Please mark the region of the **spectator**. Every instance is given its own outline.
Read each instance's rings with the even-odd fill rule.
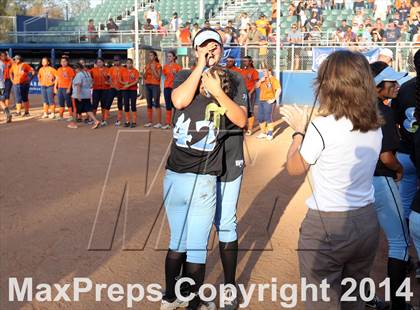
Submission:
[[[367,3],[367,8],[369,11],[373,11],[374,7],[374,1],[376,0],[368,0]]]
[[[312,11],[312,16],[307,21],[305,27],[308,32],[312,31],[318,24],[319,21],[318,17],[318,13],[316,11]]]
[[[318,46],[321,40],[321,31],[319,26],[317,25],[311,30],[310,35],[312,40],[313,40]]]
[[[377,19],[386,20],[386,18],[389,12],[390,12],[391,6],[390,0],[375,0],[374,5],[375,18]]]
[[[269,22],[264,14],[260,14],[260,16],[258,20],[255,23],[257,27],[257,30],[264,36],[268,36]]]
[[[372,42],[376,43],[381,42],[383,41],[383,37],[380,35],[380,31],[376,28],[374,28],[371,33],[372,41]]]
[[[186,46],[190,45],[191,44],[191,40],[190,23],[186,21],[185,25],[180,28],[177,33],[177,37],[182,46]],[[183,47],[183,48],[178,49],[178,55],[181,56],[182,67],[184,68],[188,68],[189,66],[189,56],[188,49],[187,47]]]
[[[146,11],[144,16],[146,20],[149,19],[151,20],[151,23],[150,23],[156,30],[158,27],[158,26],[160,19],[160,14],[155,10],[154,5],[151,5],[147,11]]]
[[[226,27],[224,33],[225,33],[224,42],[225,45],[232,45],[236,43],[237,43],[236,40],[235,36],[231,28],[230,27]]]
[[[96,42],[98,37],[94,23],[94,21],[93,19],[89,19],[87,28],[88,34],[88,38],[89,42]]]
[[[262,41],[266,38],[257,30],[257,27],[255,23],[253,23],[252,22],[250,31],[247,34],[247,40],[248,52],[247,56],[251,56],[254,61],[254,63],[257,63],[257,59],[259,55],[259,49],[260,41]]]
[[[344,7],[344,0],[336,0],[334,1],[335,9],[338,10],[342,10]]]
[[[341,23],[341,26],[338,28],[342,34],[343,33],[347,30],[348,24],[347,26],[347,22],[344,18]]]
[[[305,11],[306,7],[306,3],[305,5],[301,0],[298,5],[296,10],[297,20],[298,27],[305,25],[307,18]],[[340,0],[338,1],[342,1],[344,0]]]
[[[248,36],[248,32],[249,32],[251,28],[251,24],[249,24],[248,23],[247,28],[243,29],[240,30],[240,35],[238,39],[238,43],[242,46],[247,44]]]
[[[394,24],[397,28],[402,28],[403,24],[402,20],[400,18],[400,14],[397,12],[396,11],[390,19],[389,22]]]
[[[233,21],[232,20],[228,20],[228,23],[226,27],[225,28],[226,31],[226,28],[230,28],[231,29],[234,36],[234,37],[236,41],[239,35],[238,29],[235,28],[233,24]]]
[[[217,31],[222,39],[223,44],[224,44],[226,40],[225,33],[222,28],[220,22],[217,22],[214,29]]]
[[[107,31],[110,32],[115,32],[119,30],[118,25],[114,22],[113,18],[109,18],[109,20],[106,26],[107,27]]]
[[[420,24],[419,19],[419,14],[418,14],[416,19],[412,20],[411,24],[410,25],[410,29],[411,37],[413,37],[417,32]]]
[[[333,36],[333,39],[334,43],[341,43],[343,41],[343,37],[344,31],[341,30],[341,28],[337,28]]]
[[[401,34],[400,29],[397,27],[396,27],[394,23],[389,23],[384,35],[384,41],[387,42],[396,42],[400,40]]]
[[[146,21],[146,23],[143,27],[143,29],[147,31],[151,31],[155,29],[153,25],[151,24],[151,20],[149,17]]]
[[[293,23],[291,27],[291,31],[288,33],[287,38],[287,42],[293,45],[298,45],[303,43],[303,35],[301,31],[297,29],[297,24]],[[292,69],[295,70],[299,70],[300,62],[301,50],[303,49],[299,48],[295,48],[294,51],[294,58],[292,62]],[[290,53],[289,57],[292,57],[291,53],[291,49],[288,49]]]
[[[200,30],[198,23],[194,23],[193,26],[191,33],[191,37],[194,38],[195,36]]]
[[[363,12],[364,11],[358,10],[352,21],[353,24],[358,27],[360,25],[364,23],[364,19]]]
[[[354,1],[352,0],[344,0],[345,8],[347,10],[353,10],[354,5]]]
[[[353,8],[355,13],[357,13],[359,11],[363,11],[364,7],[364,0],[354,0]]]
[[[295,13],[296,9],[293,3],[290,3],[289,7],[288,8],[288,16],[295,16]]]
[[[343,41],[347,43],[351,43],[356,42],[356,35],[353,31],[353,28],[350,26],[348,26],[346,32],[345,32],[343,37]]]
[[[374,28],[376,28],[382,38],[384,35],[384,31],[385,33],[384,28],[385,28],[384,25],[380,19],[377,19],[375,23]]]
[[[420,43],[420,28],[418,28],[417,31],[416,35],[415,33],[412,40],[413,43]],[[418,46],[418,44],[415,45]]]
[[[322,13],[323,9],[322,8],[322,4],[319,2],[315,2],[314,0],[312,7],[312,11],[316,11],[319,17],[320,22],[322,19]]]
[[[203,28],[208,29],[212,28],[211,27],[209,20],[206,20],[204,23]]]
[[[332,2],[334,1],[330,0],[324,0],[323,3],[324,4],[323,8],[326,10],[331,10],[332,8]]]
[[[381,48],[380,51],[377,62],[378,61],[381,61],[386,63],[389,66],[391,66],[393,61],[394,56],[392,50],[391,50],[388,48]]]
[[[408,7],[406,2],[405,1],[401,3],[401,7],[398,10],[399,15],[401,20],[403,21],[407,21],[410,13],[410,8]]]
[[[168,32],[168,31],[164,25],[163,26],[163,21],[161,20],[160,19],[157,31],[162,37],[165,36],[167,36]]]
[[[242,12],[241,14],[240,21],[240,25],[239,29],[242,30],[247,29],[247,25],[251,23],[251,19],[249,18],[247,13],[246,12]]]
[[[420,6],[418,1],[414,1],[413,4],[413,5],[410,10],[410,20],[414,20],[419,16],[416,14],[420,13]]]
[[[170,30],[174,32],[178,31],[179,27],[181,26],[183,22],[181,18],[179,17],[178,16],[177,12],[175,12],[174,11],[173,16],[170,22]]]

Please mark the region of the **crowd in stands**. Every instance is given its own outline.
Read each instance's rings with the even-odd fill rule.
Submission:
[[[357,0],[294,0],[289,3],[288,10],[281,11],[281,19],[279,23],[281,28],[281,39],[284,44],[291,44],[310,43],[315,44],[327,38],[331,42],[342,44],[393,42],[420,42],[419,30],[420,10],[419,1],[415,0]],[[263,14],[257,14],[258,17],[254,18],[255,14],[249,14],[243,11],[233,20],[229,20],[226,25],[218,23],[212,25],[220,34],[225,45],[235,45],[246,46],[263,45],[276,42],[276,20]],[[179,43],[186,45],[191,43],[191,39],[200,29],[210,27],[210,23],[207,19],[202,25],[192,20],[184,20],[175,12],[170,20],[162,20],[158,12],[152,4],[144,13],[145,24],[139,26],[139,30],[155,32],[165,36],[170,32],[176,34]],[[107,32],[112,33],[118,30],[118,26],[111,18],[106,25]],[[88,26],[88,32],[96,32],[92,19]]]

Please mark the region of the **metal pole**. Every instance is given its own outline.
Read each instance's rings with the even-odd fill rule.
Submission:
[[[200,0],[199,9],[199,19],[204,19],[205,10],[204,6],[205,8],[204,4],[204,0]]]
[[[138,34],[139,30],[138,23],[138,0],[135,0],[135,22],[135,50],[135,66],[137,70],[140,70],[139,55],[139,41]]]
[[[280,21],[281,15],[281,11],[280,13],[281,7],[281,0],[277,0],[276,22],[276,69],[275,67],[276,77],[279,81],[280,79],[280,48],[281,42],[280,25],[281,19]]]

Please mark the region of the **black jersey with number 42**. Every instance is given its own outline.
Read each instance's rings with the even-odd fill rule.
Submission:
[[[166,168],[179,173],[211,174],[217,176],[223,174],[223,158],[224,152],[222,140],[225,134],[226,116],[220,115],[220,122],[215,122],[213,113],[211,117],[206,119],[206,109],[209,104],[216,103],[214,99],[204,96],[197,92],[194,97],[193,101],[186,108],[174,111],[173,124],[173,139],[170,154],[167,163]],[[182,70],[176,74],[174,81],[174,90],[188,78],[192,71],[190,70]]]

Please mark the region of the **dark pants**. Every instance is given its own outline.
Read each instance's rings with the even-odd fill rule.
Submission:
[[[10,99],[10,97],[13,85],[12,81],[10,79],[6,79],[5,82],[4,96],[6,100]]]
[[[71,98],[71,94],[68,94],[66,88],[58,88],[58,95],[57,93],[58,98],[58,102],[60,107],[64,108],[66,103],[68,108],[72,108],[73,107]]]
[[[360,310],[365,310],[365,302],[361,300],[358,293],[360,281],[364,278],[369,277],[379,240],[379,225],[375,209],[370,205],[365,207],[345,212],[324,212],[310,209],[301,225],[298,248],[299,262],[301,277],[305,277],[308,283],[314,284],[318,287],[325,278],[330,287],[327,293],[331,300],[327,302],[321,301],[321,293],[319,289],[317,296],[318,301],[313,301],[311,288],[306,290],[306,309],[316,309],[323,310],[327,309]],[[345,278],[353,278],[357,283],[357,287],[351,296],[356,296],[357,302],[340,302],[341,295],[347,291],[348,287],[341,287],[341,281]]]
[[[248,97],[248,118],[254,116],[254,109],[256,101],[256,92],[254,89],[254,92],[250,95]]]
[[[156,108],[160,108],[160,85],[148,84],[146,84],[146,93],[147,107],[150,108],[154,107]]]
[[[101,108],[109,110],[111,106],[112,102],[109,98],[110,98],[109,94],[110,90],[106,89],[104,90],[93,90],[92,95],[92,101],[93,109],[96,110],[98,109],[99,103],[101,104]]]
[[[116,88],[111,88],[111,90],[109,90],[109,110],[112,105],[114,98],[117,97],[117,104],[118,110],[122,111],[123,109],[123,91],[115,89]]]
[[[172,110],[173,108],[173,104],[171,98],[172,90],[174,89],[170,88],[164,88],[164,96],[166,108],[166,110]]]
[[[28,102],[29,91],[30,85],[28,84],[14,84],[13,87],[16,103],[22,104],[20,103],[24,102]]]
[[[75,99],[76,110],[78,114],[90,112],[92,112],[93,108],[92,107],[91,100],[89,99],[80,99],[82,100]]]
[[[137,90],[124,90],[123,93],[124,111],[126,112],[130,112],[130,106],[132,112],[136,112],[137,110],[136,104],[137,102]]]

